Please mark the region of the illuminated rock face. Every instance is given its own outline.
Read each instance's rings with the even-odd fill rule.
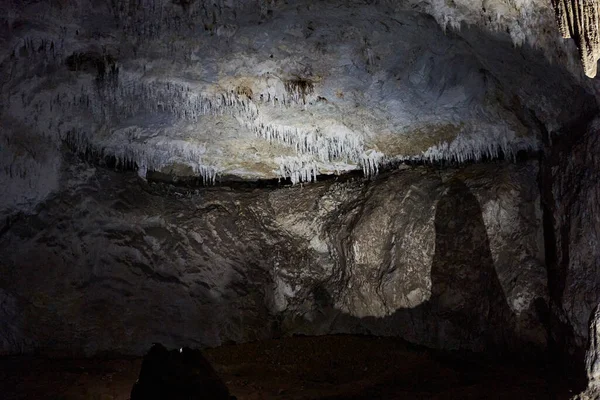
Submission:
[[[576,42],[580,52],[582,64],[586,75],[591,78],[595,78],[597,71],[597,62],[600,57],[600,5],[597,0],[551,0],[555,9],[559,26],[562,34],[564,38],[573,38]]]
[[[568,63],[548,63],[546,56],[569,61],[570,52],[558,46],[559,39],[551,10],[536,1],[519,4],[458,1],[453,8],[438,1],[416,5],[409,2],[279,2],[257,1],[191,2],[185,6],[167,0],[121,1],[80,1],[65,6],[55,2],[10,3],[1,23],[0,73],[3,77],[0,100],[1,136],[0,183],[11,188],[0,202],[0,209],[14,208],[29,212],[57,187],[62,154],[66,148],[97,160],[113,157],[119,165],[135,168],[142,178],[152,169],[179,176],[197,176],[209,185],[216,180],[289,178],[294,183],[312,181],[320,174],[336,174],[358,169],[371,176],[391,160],[462,161],[504,157],[511,158],[519,151],[534,152],[539,148],[539,122],[552,131],[578,117],[590,102],[586,90],[568,70]]]
[[[596,400],[600,398],[600,304],[592,314],[589,325],[589,331],[588,348],[585,357],[585,364],[588,381],[588,385],[585,391],[574,397],[573,400]]]
[[[107,351],[142,354],[154,341],[170,346],[213,346],[229,341],[247,341],[286,334],[367,333],[398,336],[437,348],[515,351],[521,346],[540,352],[546,344],[546,331],[541,322],[547,312],[547,293],[537,189],[533,182],[537,172],[534,164],[513,165],[501,163],[438,171],[421,166],[388,174],[373,181],[322,182],[302,187],[247,190],[205,189],[197,193],[168,193],[169,186],[143,184],[134,174],[81,169],[78,184],[72,175],[63,191],[33,216],[22,216],[12,221],[10,228],[0,238],[0,252],[3,256],[0,289],[2,296],[0,340],[2,354],[33,350],[83,355]]]
[[[599,300],[598,128],[584,124],[598,112],[593,80],[582,79],[574,43],[559,36],[575,38],[587,76],[596,75],[598,7],[591,1],[504,0],[356,1],[118,1],[82,0],[75,2],[10,2],[0,17],[0,256],[0,348],[3,353],[38,350],[92,354],[104,350],[141,353],[154,341],[170,345],[215,345],[228,340],[244,341],[290,333],[362,332],[395,335],[437,348],[515,349],[524,342],[539,350],[547,343],[583,361],[590,315]],[[145,180],[157,171],[173,182],[195,178],[207,185],[284,178],[303,187],[251,191],[223,188],[183,194],[151,185]],[[318,176],[360,171],[370,178],[387,169],[376,181],[314,182]],[[453,164],[453,170],[419,167],[389,171],[403,161]],[[541,160],[518,164],[495,163],[499,158],[513,159],[520,152]],[[74,155],[85,157],[95,167],[83,166]],[[471,162],[493,161],[486,165],[464,165]],[[587,126],[572,131],[575,121]]]
[[[600,388],[600,307],[597,307],[591,318],[589,336],[589,347],[586,356],[586,365],[588,378],[593,385]]]

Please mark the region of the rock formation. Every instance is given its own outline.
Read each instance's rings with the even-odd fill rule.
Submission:
[[[589,332],[589,346],[585,356],[586,366],[586,370],[588,381],[588,387],[584,392],[574,398],[574,400],[595,400],[600,399],[600,304],[594,312],[590,321]]]
[[[600,240],[600,210],[599,206],[600,192],[598,184],[600,165],[597,155],[600,148],[600,141],[598,137],[598,121],[595,120],[566,128],[562,135],[553,135],[551,144],[547,142],[546,155],[542,163],[542,187],[546,188],[542,192],[545,221],[545,241],[548,282],[554,318],[551,324],[558,353],[575,355],[580,364],[577,368],[582,371],[582,363],[588,340],[588,324],[593,311],[600,300],[600,256],[597,251]]]
[[[166,0],[49,2],[9,0],[0,18],[0,354],[31,353],[89,355],[107,351],[141,355],[155,341],[174,348],[208,346],[295,334],[362,333],[397,336],[435,348],[506,352],[527,350],[560,360],[561,365],[583,365],[590,315],[600,300],[600,172],[596,81],[583,78],[574,44],[560,38],[559,31],[576,39],[587,76],[595,75],[598,52],[598,8],[594,1],[500,0],[347,0],[282,2],[269,0],[175,1]]]
[[[213,346],[229,341],[239,342],[288,334],[363,333],[395,335],[432,347],[480,350],[515,350],[525,343],[535,352],[544,348],[547,339],[543,321],[548,305],[538,193],[534,184],[538,172],[534,164],[513,165],[500,163],[445,170],[419,166],[383,175],[373,182],[359,180],[318,182],[306,187],[246,190],[219,188],[179,192],[161,184],[146,185],[134,175],[77,166],[81,182],[70,176],[71,185],[34,215],[17,216],[0,239],[4,273],[0,277],[4,295],[2,311],[2,353],[30,351],[95,354],[104,351],[141,354],[155,341],[170,346]]]
[[[0,74],[4,77],[0,99],[1,155],[0,183],[9,190],[0,203],[0,210],[12,207],[29,212],[58,187],[62,148],[67,148],[91,158],[111,158],[118,166],[136,169],[142,178],[150,171],[198,177],[207,183],[230,179],[289,179],[295,183],[313,181],[319,175],[361,170],[372,176],[381,166],[400,161],[461,162],[501,157],[514,158],[519,151],[534,152],[540,149],[538,119],[553,131],[581,115],[589,102],[588,88],[559,65],[548,64],[541,50],[514,47],[515,37],[488,32],[477,24],[449,31],[409,4],[359,2],[274,2],[261,0],[259,9],[250,1],[196,1],[184,6],[165,0],[145,0],[136,6],[127,0],[110,2],[83,0],[72,4],[33,2],[11,4],[3,22]],[[518,10],[500,7],[496,12],[516,31]],[[446,11],[448,21],[459,24],[457,10],[432,4],[434,16]],[[568,57],[570,53],[552,48],[553,57]]]
[[[582,64],[586,75],[592,78],[596,76],[597,70],[597,63],[600,58],[600,5],[597,0],[552,0],[555,10],[560,31],[564,38],[573,38],[577,43],[581,57]]]

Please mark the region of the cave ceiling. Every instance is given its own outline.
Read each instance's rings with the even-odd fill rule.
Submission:
[[[3,182],[11,194],[5,203],[32,204],[57,187],[64,146],[80,153],[115,160],[117,165],[135,168],[143,178],[151,170],[179,176],[200,176],[207,184],[219,179],[258,179],[291,178],[293,183],[311,181],[319,175],[361,170],[371,176],[386,164],[405,160],[461,162],[485,158],[514,157],[519,151],[534,152],[539,148],[543,131],[555,131],[586,113],[595,101],[594,84],[583,73],[591,75],[590,58],[576,48],[585,42],[562,39],[577,31],[569,18],[577,9],[559,2],[531,0],[397,2],[375,1],[162,1],[9,1],[0,30],[1,120]]]

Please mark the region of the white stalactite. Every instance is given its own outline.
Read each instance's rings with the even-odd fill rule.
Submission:
[[[461,132],[453,141],[449,142],[445,141],[437,145],[432,146],[420,155],[405,157],[399,157],[399,159],[420,161],[437,162],[448,161],[462,163],[468,161],[479,161],[484,158],[495,159],[499,158],[502,153],[506,159],[514,160],[519,151],[533,151],[538,149],[539,144],[535,138],[531,137],[517,137],[514,132],[506,130],[496,129],[492,127],[488,127],[485,134],[478,134],[475,132]]]
[[[332,134],[327,135],[316,129],[302,128],[269,123],[259,116],[258,118],[243,120],[246,126],[254,132],[257,136],[270,142],[276,141],[287,145],[293,148],[298,154],[307,154],[316,156],[318,160],[325,162],[336,160],[343,160],[357,163],[364,147],[360,136],[354,133],[336,131]]]
[[[360,163],[362,167],[364,175],[369,178],[373,177],[377,175],[384,159],[384,154],[375,150],[369,150],[362,154],[361,157]]]
[[[280,157],[276,158],[276,161],[279,165],[279,175],[283,178],[290,178],[293,185],[301,182],[311,182],[317,180],[318,170],[316,161],[310,157],[305,156],[303,157]]]

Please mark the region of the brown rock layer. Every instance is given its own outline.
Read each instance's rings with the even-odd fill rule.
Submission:
[[[579,49],[582,62],[585,74],[591,78],[595,77],[597,72],[597,62],[600,57],[600,38],[599,33],[600,11],[600,3],[596,0],[552,0],[560,30],[564,38],[573,38],[576,42]]]

